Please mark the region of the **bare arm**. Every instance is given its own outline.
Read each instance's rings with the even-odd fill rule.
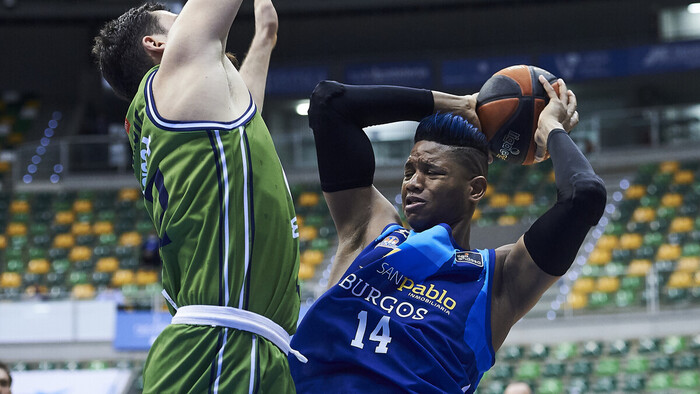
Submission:
[[[388,86],[349,86],[331,82],[321,82],[312,95],[309,113],[310,125],[314,131],[322,188],[338,233],[339,245],[329,283],[331,286],[337,282],[359,252],[375,238],[387,224],[400,222],[399,216],[391,203],[372,186],[374,169],[374,156],[369,138],[363,132],[362,127],[404,120],[419,120],[435,111],[454,112],[477,121],[473,109],[476,99],[472,96],[455,96],[444,93]]]
[[[494,349],[498,349],[512,326],[534,306],[544,292],[569,268],[589,230],[600,219],[605,203],[605,189],[601,179],[596,176],[587,160],[565,132],[571,129],[578,121],[575,96],[566,90],[566,85],[561,81],[559,97],[545,80],[543,84],[550,97],[550,102],[541,115],[535,137],[536,142],[550,148],[555,174],[558,193],[557,203],[537,220],[528,231],[514,244],[499,248],[496,253],[491,312],[492,338]],[[544,157],[546,149],[540,146],[537,157]]]
[[[259,111],[262,112],[263,105],[264,101],[265,89],[271,54],[276,44],[277,39],[278,21],[277,13],[271,0],[255,0],[255,33],[247,55],[240,69],[240,74],[247,86]]]

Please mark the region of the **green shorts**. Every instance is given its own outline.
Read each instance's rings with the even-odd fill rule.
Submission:
[[[150,349],[143,373],[144,393],[295,393],[295,388],[290,373],[286,355],[276,346],[260,336],[244,331],[221,327],[184,325],[168,325],[158,337]]]

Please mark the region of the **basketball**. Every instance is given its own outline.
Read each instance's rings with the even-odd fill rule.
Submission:
[[[496,157],[509,162],[525,165],[533,164],[536,151],[534,136],[540,114],[549,101],[547,94],[538,79],[542,74],[553,86],[558,93],[557,77],[545,70],[534,66],[522,65],[517,65],[500,70],[487,80],[479,92],[477,101],[476,112],[481,124],[482,130],[489,142],[489,149]]]

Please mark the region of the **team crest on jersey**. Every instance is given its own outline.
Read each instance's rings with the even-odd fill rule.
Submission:
[[[456,252],[455,259],[455,263],[464,263],[473,265],[479,267],[483,267],[483,258],[481,254],[477,252],[466,251]]]
[[[399,242],[400,241],[398,237],[391,235],[386,237],[383,241],[379,243],[376,247],[384,247],[394,249],[398,246]]]

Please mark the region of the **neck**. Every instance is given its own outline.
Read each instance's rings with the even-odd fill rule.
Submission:
[[[452,231],[452,235],[455,240],[462,249],[471,249],[470,244],[470,236],[471,224],[470,220],[465,220],[454,224],[453,226],[451,223]]]

